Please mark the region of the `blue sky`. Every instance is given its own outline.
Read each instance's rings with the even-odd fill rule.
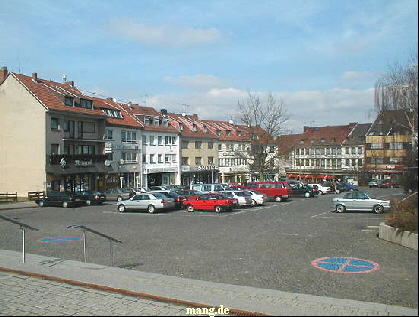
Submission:
[[[375,81],[395,62],[405,63],[418,49],[418,0],[260,0],[256,1],[234,0],[184,0],[136,0],[103,1],[95,0],[0,0],[0,66],[7,66],[9,70],[29,75],[36,71],[41,78],[61,81],[63,73],[84,91],[126,102],[130,101],[172,112],[196,113],[203,119],[225,120],[236,119],[238,101],[245,100],[248,92],[260,94],[262,98],[269,92],[284,102],[290,116],[286,128],[294,133],[300,133],[304,125],[318,126],[346,124],[350,122],[366,123],[373,121],[373,94]]]

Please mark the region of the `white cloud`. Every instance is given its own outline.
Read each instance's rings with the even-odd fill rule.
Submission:
[[[186,86],[187,87],[204,89],[219,88],[228,85],[228,81],[211,75],[203,74],[195,74],[197,75],[185,76],[180,76],[176,78],[168,76],[162,80],[168,83],[174,85]]]
[[[121,36],[130,40],[144,44],[152,44],[177,47],[187,46],[210,43],[221,40],[223,36],[219,30],[215,28],[202,29],[192,28],[184,28],[171,25],[154,26],[138,23],[134,23],[133,21],[124,19],[113,19],[109,22],[111,29],[121,35]]]
[[[347,71],[343,73],[342,78],[343,80],[356,81],[369,80],[376,77],[377,75],[378,74],[373,72],[359,71]]]

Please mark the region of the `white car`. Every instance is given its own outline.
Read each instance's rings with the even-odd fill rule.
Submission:
[[[250,193],[246,192],[248,191],[240,190],[227,190],[218,192],[229,198],[233,198],[237,200],[237,205],[240,207],[248,206],[252,206],[252,199]]]
[[[255,191],[247,190],[245,190],[246,193],[247,191],[250,195],[252,199],[252,206],[263,205],[264,205],[268,198],[266,194]]]
[[[372,211],[373,213],[380,214],[390,209],[390,200],[383,200],[372,197],[368,192],[360,191],[349,191],[351,192],[346,192],[337,197],[332,198],[332,210],[338,213],[342,213],[346,211]]]
[[[331,193],[331,189],[330,186],[324,186],[320,184],[316,183],[308,183],[310,184],[307,184],[311,186],[316,185],[318,190],[318,195],[322,195],[324,194]]]
[[[158,210],[175,208],[175,200],[164,195],[160,193],[143,193],[134,196],[127,200],[119,201],[117,204],[117,208],[120,213],[130,210],[144,210],[152,214],[156,213],[157,209]]]

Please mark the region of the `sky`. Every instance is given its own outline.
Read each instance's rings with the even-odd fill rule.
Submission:
[[[259,95],[263,101],[269,93],[284,105],[289,117],[284,126],[284,133],[302,133],[303,126],[345,125],[351,122],[365,123],[374,121],[374,84],[396,63],[405,63],[418,50],[418,0],[412,0],[166,0],[12,0],[0,0],[0,67],[6,66],[9,71],[29,75],[36,72],[40,78],[61,82],[63,75],[85,93],[102,97],[112,97],[122,102],[131,102],[177,113],[198,114],[201,119],[233,121],[238,124],[239,104],[246,102],[249,93]]]

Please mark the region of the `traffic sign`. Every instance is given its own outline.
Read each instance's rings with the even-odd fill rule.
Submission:
[[[324,257],[312,261],[312,265],[317,268],[323,270],[335,273],[369,273],[375,271],[379,269],[379,265],[373,261],[367,260],[351,257]]]
[[[83,238],[81,237],[66,237],[60,236],[58,237],[46,237],[37,239],[38,242],[52,242],[59,243],[66,242],[83,241]]]

